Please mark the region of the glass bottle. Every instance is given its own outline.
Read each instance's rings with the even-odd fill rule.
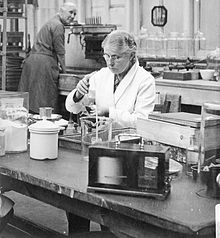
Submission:
[[[174,58],[176,58],[178,55],[178,32],[170,32],[170,33],[167,39],[167,57]]]
[[[186,174],[190,176],[192,176],[192,166],[197,165],[198,161],[198,152],[196,151],[195,144],[195,135],[191,135],[190,138],[189,145],[186,150]]]
[[[140,33],[139,37],[138,38],[138,55],[142,57],[146,57],[147,55],[147,40],[148,38],[147,29],[146,29],[142,27]]]
[[[181,34],[178,38],[178,57],[181,58],[185,59],[189,57],[191,58],[193,55],[193,38],[189,36],[189,34],[185,33],[185,32]]]
[[[147,56],[150,57],[156,57],[155,50],[156,37],[155,36],[153,33],[151,33],[148,35],[147,42]]]
[[[194,53],[195,57],[200,58],[202,57],[202,55],[201,51],[205,51],[206,49],[206,39],[204,35],[205,34],[199,31],[197,31],[194,37]]]
[[[158,33],[155,38],[155,55],[158,57],[166,58],[164,57],[166,57],[166,53],[167,39],[165,36],[166,35],[162,32],[158,32]]]

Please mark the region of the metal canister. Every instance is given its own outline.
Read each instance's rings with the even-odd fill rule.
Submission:
[[[58,155],[58,135],[60,128],[59,126],[58,126],[54,123],[48,120],[44,119],[44,120],[39,121],[29,126],[30,136],[30,158],[39,160],[50,159],[56,159]]]

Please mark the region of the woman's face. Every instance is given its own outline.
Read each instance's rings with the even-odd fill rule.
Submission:
[[[103,56],[106,62],[107,66],[112,72],[112,73],[116,74],[120,74],[127,70],[128,69],[130,65],[131,53],[120,53],[120,51],[114,50],[109,47],[105,47],[104,50],[104,54]]]

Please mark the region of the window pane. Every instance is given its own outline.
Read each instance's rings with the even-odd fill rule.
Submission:
[[[206,46],[207,50],[212,50],[216,48],[216,47],[220,47],[220,13],[219,15],[220,9],[220,1],[218,0],[200,0],[201,2],[200,21],[200,26],[201,32],[205,33],[206,41]]]

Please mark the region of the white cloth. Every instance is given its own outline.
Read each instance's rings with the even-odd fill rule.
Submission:
[[[102,68],[95,74],[90,78],[90,89],[96,91],[95,98],[97,108],[100,108],[109,110],[109,117],[119,124],[123,127],[136,127],[136,122],[138,117],[147,119],[149,113],[153,111],[154,107],[155,95],[155,80],[153,76],[143,68],[139,66],[138,60],[129,71],[120,83],[116,90],[113,94],[114,80],[114,75],[109,68]],[[67,110],[76,114],[84,110],[84,106],[87,100],[87,95],[80,101],[76,103],[73,100],[73,95],[75,94],[76,88],[69,93],[66,99],[65,105]]]

